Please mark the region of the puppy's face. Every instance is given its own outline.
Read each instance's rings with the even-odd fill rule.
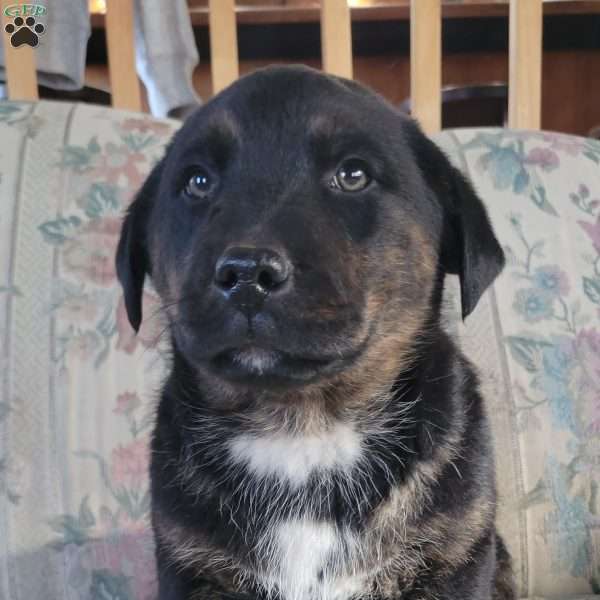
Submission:
[[[441,281],[444,272],[458,272],[463,284],[463,311],[466,315],[502,266],[502,255],[480,202],[466,182],[416,126],[375,95],[357,85],[301,68],[277,68],[258,72],[237,82],[187,120],[134,202],[125,221],[117,262],[131,322],[137,329],[141,318],[140,296],[145,273],[150,274],[168,313],[177,350],[199,371],[241,387],[299,386],[330,378],[347,371],[407,354],[425,324],[435,318]]]

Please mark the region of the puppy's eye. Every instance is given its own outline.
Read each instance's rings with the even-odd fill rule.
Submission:
[[[186,196],[191,199],[206,199],[211,193],[215,186],[215,180],[205,169],[197,168],[190,174],[185,186],[184,191]]]
[[[366,163],[362,160],[353,158],[343,162],[333,177],[330,183],[331,187],[347,192],[357,192],[366,188],[370,184],[371,180]]]

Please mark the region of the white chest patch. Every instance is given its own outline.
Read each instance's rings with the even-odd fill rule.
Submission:
[[[364,591],[364,576],[352,573],[352,551],[355,545],[352,534],[341,534],[332,524],[305,519],[298,519],[282,523],[273,531],[267,544],[268,548],[265,557],[266,570],[262,574],[262,583],[268,590],[278,590],[283,600],[348,600]]]
[[[325,471],[339,470],[349,472],[362,456],[362,435],[355,431],[351,424],[337,423],[325,431],[308,435],[293,435],[281,433],[267,434],[258,436],[246,434],[239,435],[229,442],[228,450],[232,459],[239,463],[245,463],[252,472],[259,476],[275,475],[281,479],[285,479],[295,487],[303,485],[314,471],[320,470]]]

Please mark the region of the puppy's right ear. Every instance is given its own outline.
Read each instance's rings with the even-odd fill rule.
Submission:
[[[129,322],[135,331],[138,332],[142,319],[142,301],[143,287],[146,274],[151,275],[151,267],[147,243],[147,232],[149,217],[154,197],[157,193],[162,171],[162,160],[153,169],[127,211],[122,228],[116,256],[116,265],[117,275],[123,289],[125,305]]]
[[[467,317],[474,309],[481,296],[502,270],[505,260],[503,251],[495,235],[485,207],[483,203],[468,180],[450,162],[448,158],[436,144],[425,135],[415,123],[410,123],[407,127],[409,138],[424,180],[436,196],[443,212],[444,222],[440,260],[445,272],[457,274],[460,280],[463,319]]]

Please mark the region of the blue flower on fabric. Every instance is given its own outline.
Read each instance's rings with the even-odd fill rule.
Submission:
[[[537,322],[552,317],[553,313],[553,296],[547,290],[536,288],[522,289],[517,291],[513,305],[514,309],[519,313],[524,316],[525,320],[529,322]]]
[[[569,284],[567,274],[556,265],[546,265],[536,269],[533,278],[534,285],[540,289],[556,295],[564,296],[568,294],[569,290]]]
[[[571,369],[575,361],[575,342],[571,337],[565,336],[551,336],[551,345],[544,346],[543,351],[543,362],[545,370],[550,373],[559,378],[564,378],[565,374]]]
[[[576,431],[577,427],[573,412],[574,401],[570,385],[574,363],[574,343],[569,337],[557,337],[552,339],[552,344],[542,347],[542,369],[532,384],[547,397],[553,418],[553,423],[556,428],[562,429],[566,428]]]
[[[519,176],[522,176],[523,170],[522,160],[518,153],[511,147],[494,147],[491,151],[483,155],[479,160],[479,164],[482,169],[489,172],[492,178],[494,187],[500,190],[506,190],[512,186],[516,186],[515,182]]]
[[[590,514],[582,497],[570,495],[567,468],[551,455],[546,461],[545,477],[551,496],[554,509],[544,517],[546,535],[552,538],[550,546],[553,550],[554,568],[562,570],[568,570],[573,577],[585,577],[592,562],[593,548],[592,544],[590,522]]]

